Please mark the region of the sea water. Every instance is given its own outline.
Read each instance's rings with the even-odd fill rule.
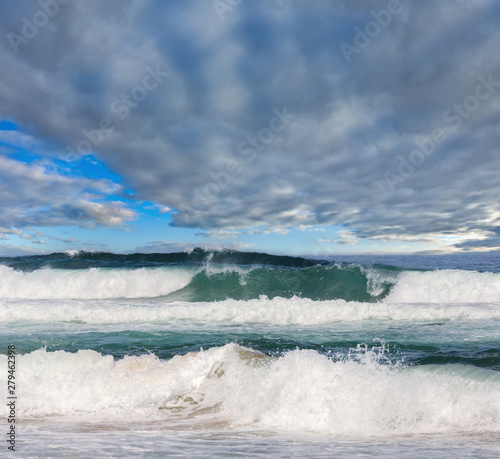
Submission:
[[[498,457],[500,453],[500,259],[495,255],[367,257],[332,257],[322,260],[230,251],[211,252],[198,249],[188,253],[144,255],[121,255],[83,252],[42,256],[0,259],[0,385],[4,388],[0,407],[2,443],[0,455],[17,454],[21,457],[235,457],[341,457],[364,456],[395,457]],[[15,394],[15,453],[8,450],[8,347],[16,347]]]

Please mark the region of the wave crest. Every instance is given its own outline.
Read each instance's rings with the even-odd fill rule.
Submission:
[[[8,267],[0,265],[0,298],[49,299],[100,299],[123,298],[146,298],[163,296],[180,289],[189,284],[193,275],[191,271],[180,268],[163,268],[151,269],[141,268],[129,270],[125,269],[107,269],[93,268],[82,270],[66,270],[42,269],[29,272],[18,271]]]

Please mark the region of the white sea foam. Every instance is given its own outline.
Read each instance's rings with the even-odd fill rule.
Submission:
[[[383,302],[388,303],[411,303],[415,302],[438,303],[496,302],[500,302],[500,273],[496,273],[459,270],[438,270],[425,272],[407,271],[401,272],[389,295]]]
[[[380,363],[380,354],[370,351],[337,362],[312,350],[295,350],[275,360],[234,344],[177,357],[167,361],[160,360],[153,355],[126,357],[118,361],[90,350],[74,353],[37,351],[18,357],[19,401],[17,414],[19,421],[49,416],[85,420],[162,420],[190,419],[194,422],[217,422],[219,426],[238,427],[247,426],[292,432],[308,432],[360,437],[433,433],[500,433],[500,376],[497,372],[456,365],[416,367],[402,367]],[[1,404],[0,415],[6,417],[6,405]],[[0,356],[0,365],[6,367],[6,356]]]
[[[21,272],[5,266],[0,266],[0,298],[53,299],[88,299],[156,297],[166,295],[186,286],[194,276],[194,271],[181,268],[159,268],[113,269],[93,268],[82,270],[65,270],[43,269],[30,272]]]
[[[233,324],[248,323],[271,325],[319,325],[333,323],[350,323],[371,320],[416,321],[467,320],[485,320],[500,319],[500,309],[497,304],[398,304],[347,302],[343,300],[317,301],[295,297],[290,299],[278,297],[271,299],[263,297],[253,300],[226,300],[221,302],[195,303],[183,302],[167,303],[156,301],[137,301],[131,302],[112,300],[103,300],[90,302],[78,300],[0,300],[0,323],[26,321],[39,324],[61,322],[78,322],[90,324],[161,323],[179,322],[214,323],[229,323]]]
[[[388,284],[391,285],[397,282],[398,276],[398,272],[390,272],[386,270],[380,268],[374,267],[361,267],[361,272],[366,276],[367,282],[367,290],[370,295],[375,297],[383,293],[384,289],[384,284]]]

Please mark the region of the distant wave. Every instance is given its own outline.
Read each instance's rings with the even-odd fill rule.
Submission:
[[[19,270],[28,271],[44,268],[73,269],[82,269],[94,267],[113,267],[117,268],[128,267],[142,267],[165,266],[181,264],[191,264],[189,265],[208,263],[228,265],[258,265],[292,267],[300,268],[314,266],[318,264],[329,264],[325,261],[311,260],[299,257],[270,255],[256,252],[241,252],[229,249],[217,250],[208,250],[196,248],[190,251],[171,253],[160,253],[146,254],[142,253],[124,254],[118,254],[103,252],[70,251],[63,253],[55,253],[48,255],[28,256],[8,258],[0,258],[0,264],[12,267]]]
[[[233,344],[161,360],[154,355],[128,356],[118,361],[90,350],[80,350],[76,354],[63,351],[49,352],[43,349],[19,356],[18,376],[21,381],[17,394],[22,403],[18,407],[17,416],[19,420],[55,418],[128,421],[185,420],[191,423],[202,422],[210,413],[210,421],[231,427],[251,426],[288,432],[312,433],[363,437],[447,433],[453,434],[500,433],[500,383],[498,372],[459,365],[432,365],[408,367],[384,361],[383,348],[361,349],[341,359],[332,359],[313,350],[297,350],[288,352],[278,358],[271,358],[259,352]],[[7,417],[7,405],[1,404],[0,416]],[[0,354],[0,365],[6,368],[6,356]]]

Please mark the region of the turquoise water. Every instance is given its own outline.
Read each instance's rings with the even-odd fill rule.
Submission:
[[[19,407],[17,413],[17,447],[21,454],[82,457],[188,455],[194,457],[229,455],[287,455],[312,457],[366,454],[403,457],[419,451],[426,458],[449,454],[494,457],[500,450],[500,262],[492,255],[433,257],[350,257],[322,260],[230,251],[212,252],[197,250],[190,253],[145,255],[139,254],[74,253],[0,260],[0,354],[0,384],[6,384],[7,346],[16,345]]]

